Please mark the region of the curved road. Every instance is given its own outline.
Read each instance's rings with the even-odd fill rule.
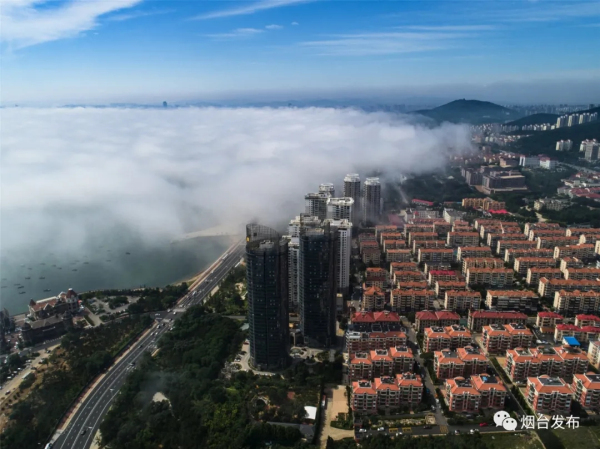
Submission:
[[[62,431],[55,434],[52,439],[54,449],[88,449],[91,445],[94,437],[102,420],[131,370],[135,368],[135,363],[141,356],[145,349],[152,351],[156,346],[156,342],[164,332],[168,332],[174,320],[178,319],[185,308],[191,305],[202,304],[208,295],[234,267],[238,265],[245,250],[244,243],[239,243],[221,258],[217,266],[213,265],[212,271],[178,302],[177,306],[169,312],[160,312],[155,315],[157,321],[143,337],[133,343],[129,351],[116,362],[82,402],[74,413],[68,426]]]

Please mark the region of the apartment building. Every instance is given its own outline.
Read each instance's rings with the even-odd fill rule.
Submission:
[[[385,251],[385,257],[387,262],[408,262],[412,260],[412,252],[407,249],[391,249]]]
[[[533,292],[526,290],[521,291],[515,290],[488,290],[486,297],[486,305],[488,308],[503,311],[508,311],[508,310],[524,312],[537,310],[538,296]]]
[[[536,377],[540,374],[541,364],[541,360],[535,356],[529,348],[524,348],[519,347],[507,350],[506,353],[504,368],[513,383],[525,382],[528,377]]]
[[[579,238],[574,236],[571,237],[562,235],[564,236],[543,236],[537,237],[535,241],[538,249],[543,248],[554,248],[558,246],[562,246],[579,245]]]
[[[591,235],[596,235],[600,234],[600,229],[596,228],[567,228],[565,234],[567,236],[579,236],[588,234]]]
[[[529,377],[527,380],[527,387],[525,396],[534,411],[541,414],[558,415],[569,416],[571,411],[571,403],[573,392],[570,386],[563,379],[546,375],[542,375],[537,377]]]
[[[378,287],[364,287],[363,290],[362,310],[367,311],[379,310],[383,310],[386,302],[385,293],[383,289]]]
[[[449,223],[435,223],[433,226],[433,232],[436,232],[440,237],[445,236],[448,232],[452,232],[454,227],[453,224]]]
[[[575,374],[573,377],[573,381],[571,386],[573,391],[573,400],[580,403],[581,406],[586,409],[596,409],[600,408],[600,375],[592,372],[590,372],[583,374]]]
[[[500,210],[505,209],[505,202],[495,201],[489,198],[464,198],[462,201],[462,207],[466,208],[481,209],[486,211],[489,210]]]
[[[386,252],[389,250],[398,249],[408,249],[405,241],[403,240],[389,239],[390,240],[385,240],[383,241],[381,246],[383,251]]]
[[[373,381],[365,380],[356,381],[352,383],[352,401],[351,401],[353,412],[357,414],[374,414],[378,412],[388,413],[401,407],[407,404],[411,409],[421,402],[424,388],[422,379],[419,375],[412,373],[402,373],[392,377],[388,376],[377,378]]]
[[[409,232],[408,237],[408,246],[412,246],[413,242],[416,241],[433,241],[438,240],[438,234],[434,232]]]
[[[354,413],[361,414],[373,414],[377,413],[377,394],[373,382],[366,380],[360,380],[352,382],[352,409]]]
[[[412,243],[411,247],[413,254],[417,255],[420,248],[427,249],[446,249],[446,244],[445,240],[426,240],[428,241],[420,240],[416,240]]]
[[[381,252],[378,245],[376,241],[370,242],[364,242],[364,244],[361,244],[360,250],[361,258],[362,262],[366,264],[372,263],[375,265],[379,265],[381,262]]]
[[[390,273],[392,276],[394,272],[399,271],[418,271],[418,264],[414,262],[394,262],[390,263]]]
[[[445,281],[439,280],[435,282],[434,287],[437,298],[444,298],[446,291],[450,291],[452,290],[456,291],[467,290],[467,284],[463,281]]]
[[[556,326],[554,336],[556,341],[562,341],[566,337],[573,337],[577,339],[577,341],[583,344],[600,339],[600,327],[586,326],[581,327],[571,324],[562,324]]]
[[[491,248],[486,246],[464,246],[462,247],[458,247],[457,254],[457,260],[461,261],[465,258],[488,258],[492,257]]]
[[[460,320],[460,316],[456,313],[448,310],[436,311],[428,311],[426,310],[417,312],[415,316],[415,328],[417,332],[423,332],[425,328],[436,326],[443,327],[450,326],[454,324],[458,324]]]
[[[600,367],[600,340],[595,340],[590,342],[588,349],[588,360],[590,364],[598,370]]]
[[[396,286],[401,282],[418,282],[426,280],[424,274],[420,271],[394,271],[393,276],[393,285]]]
[[[472,309],[475,310],[479,310],[481,303],[481,293],[476,291],[454,290],[446,290],[444,293],[444,308],[448,310],[455,310],[464,311]]]
[[[439,262],[426,262],[423,266],[423,272],[428,276],[429,272],[434,271],[442,270],[443,271],[447,271],[451,270],[452,265],[449,263],[443,262],[445,263]]]
[[[590,314],[578,314],[575,318],[575,325],[581,327],[591,326],[600,328],[600,317]]]
[[[556,268],[556,260],[552,256],[552,254],[548,254],[548,257],[528,257],[524,256],[518,257],[514,259],[514,271],[518,272],[523,277],[527,276],[527,269],[536,267],[541,268]]]
[[[452,247],[465,246],[479,246],[479,234],[476,232],[448,232],[446,242],[448,246]]]
[[[365,282],[363,285],[363,289],[366,285],[366,288],[373,287],[377,287],[383,289],[387,286],[388,278],[388,273],[385,269],[376,267],[368,267],[366,270]]]
[[[439,350],[434,352],[434,370],[438,379],[449,379],[463,376],[465,364],[460,358],[457,351],[452,351],[448,349]]]
[[[353,326],[353,330],[357,330],[362,332],[367,331],[376,330],[380,331],[383,325],[393,330],[401,329],[401,321],[399,315],[396,313],[385,310],[383,311],[359,311],[352,314],[350,318]]]
[[[417,405],[421,403],[423,397],[424,385],[421,376],[413,372],[404,372],[406,373],[396,374],[396,380],[399,388],[400,396],[400,404],[408,404],[409,408],[413,408]]]
[[[397,240],[403,242],[405,238],[403,233],[396,230],[397,231],[387,232],[381,232],[379,235],[378,240],[381,245],[383,245],[385,241],[392,241]]]
[[[394,373],[398,373],[413,372],[414,370],[415,358],[413,354],[412,350],[405,345],[397,345],[389,348],[389,354],[392,359],[393,371]]]
[[[442,248],[418,248],[418,254],[417,259],[419,263],[426,262],[441,262],[452,263],[454,257],[452,249]]]
[[[505,240],[527,240],[526,236],[519,231],[521,230],[517,230],[517,232],[505,233],[488,233],[486,239],[486,244],[491,248],[496,249],[498,241]]]
[[[397,286],[399,288],[397,289],[406,290],[423,290],[428,289],[428,285],[426,281],[424,280],[422,281],[417,281],[409,282],[411,281],[403,282],[399,282]]]
[[[434,232],[433,229],[433,223],[407,223],[404,227],[404,233],[405,237],[408,237],[410,233],[423,232],[427,232],[431,233]]]
[[[532,241],[536,241],[538,237],[560,237],[565,236],[565,229],[531,229],[527,235],[528,239]]]
[[[542,222],[533,222],[529,223],[525,223],[524,229],[524,233],[529,236],[530,231],[536,229],[543,230],[541,229],[550,230],[552,229],[557,230],[561,229],[561,228],[560,224],[556,223]]]
[[[532,346],[534,339],[534,334],[523,324],[511,323],[506,325],[496,324],[492,324],[487,326],[483,326],[482,331],[482,345],[488,354],[505,354],[508,349],[513,349],[519,347],[526,348]]]
[[[428,281],[429,285],[434,285],[436,281],[440,280],[441,281],[453,281],[455,282],[463,280],[461,281],[465,282],[458,272],[451,270],[430,270],[428,274]]]
[[[474,386],[472,380],[461,376],[458,376],[453,378],[446,378],[444,385],[444,389],[445,393],[444,398],[448,406],[448,409],[453,412],[476,412],[480,409],[481,395]]]
[[[434,370],[438,379],[444,379],[461,376],[469,376],[473,374],[485,373],[488,365],[488,361],[479,348],[474,346],[466,346],[455,350],[445,349],[434,352]]]
[[[560,259],[566,257],[572,257],[580,259],[593,259],[597,251],[598,245],[598,241],[595,246],[591,244],[576,244],[565,246],[558,246],[558,245],[554,247],[554,259]]]
[[[521,249],[525,250],[530,249],[536,249],[536,243],[528,240],[498,240],[496,244],[495,250],[497,254],[501,256],[505,254],[505,250],[510,249]]]
[[[576,290],[572,291],[560,290],[554,293],[554,301],[553,306],[557,312],[570,316],[580,313],[600,313],[600,292],[594,291],[584,291]]]
[[[501,254],[498,256],[503,257],[505,263],[514,263],[515,258],[524,257],[531,257],[550,258],[554,258],[554,249],[545,248],[539,249],[522,249],[513,248],[505,250],[504,255]]]
[[[600,234],[581,234],[580,237],[579,244],[589,244],[596,245],[597,242],[600,241]]]
[[[487,373],[488,360],[481,350],[478,346],[464,346],[456,350],[459,357],[464,363],[464,376],[469,376],[475,374]]]
[[[424,329],[423,352],[432,352],[439,351],[443,349],[450,349],[451,344],[451,340],[450,336],[446,333],[444,328],[435,326],[433,327],[429,327]]]
[[[473,258],[467,257],[462,260],[462,273],[465,274],[469,268],[503,268],[504,264],[503,260],[495,257],[491,257]]]
[[[582,268],[586,265],[581,260],[575,257],[574,257],[566,256],[568,257],[561,258],[559,267],[563,273],[568,268]]]
[[[373,364],[367,352],[359,352],[354,354],[354,356],[350,358],[348,369],[348,377],[349,381],[356,381],[366,379],[371,379],[373,371]]]
[[[393,374],[394,368],[394,363],[392,358],[387,349],[378,349],[369,351],[369,357],[372,363],[372,377],[390,376]]]
[[[554,279],[540,278],[538,289],[538,294],[542,297],[550,298],[554,297],[555,292],[562,290],[569,291],[574,291],[578,290],[583,291],[600,291],[600,281],[582,280],[577,281],[564,279]]]
[[[564,272],[564,278],[571,280],[598,280],[600,277],[600,268],[576,268],[567,268]]]
[[[495,376],[486,373],[484,374],[471,375],[471,383],[475,389],[480,393],[480,400],[479,409],[503,409],[508,392],[503,382]]]
[[[466,282],[469,286],[474,285],[482,285],[499,287],[512,286],[513,282],[514,273],[512,269],[502,268],[468,268],[466,276]]]
[[[555,312],[547,311],[538,312],[536,320],[536,326],[541,329],[553,328],[557,325],[563,323],[564,317],[560,314]]]
[[[425,284],[425,288],[421,289],[394,289],[391,293],[391,305],[394,310],[400,312],[421,311],[433,308],[433,301],[435,300],[436,296],[435,292],[431,290],[427,290],[425,281],[422,283]]]
[[[478,311],[469,311],[467,327],[473,332],[481,332],[483,327],[493,324],[502,324],[516,323],[525,325],[527,322],[527,317],[524,313],[513,311],[498,311],[480,310]]]
[[[589,364],[586,352],[577,347],[573,346],[564,345],[554,349],[563,361],[563,365],[560,378],[561,377],[570,382],[575,374],[582,374],[588,371]]]
[[[364,332],[350,331],[346,333],[346,339],[347,349],[350,356],[358,352],[369,352],[378,349],[386,349],[392,347],[407,345],[407,337],[405,333],[401,331],[371,332]]]
[[[562,279],[563,273],[559,268],[535,267],[530,267],[527,271],[526,281],[527,285],[537,288],[539,286],[539,282],[541,278],[554,279]]]
[[[399,231],[397,226],[393,225],[377,225],[375,228],[375,233],[374,233],[376,240],[381,241],[381,238],[382,234],[391,233],[398,233]]]

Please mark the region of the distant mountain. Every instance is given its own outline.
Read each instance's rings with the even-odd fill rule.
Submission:
[[[495,123],[502,123],[520,118],[522,114],[514,110],[490,102],[462,99],[453,101],[444,105],[431,109],[415,111],[417,113],[430,118],[438,122],[467,123],[472,124]]]
[[[588,139],[595,139],[600,140],[600,121],[597,121],[572,127],[566,127],[553,130],[533,132],[530,136],[522,138],[516,142],[515,147],[519,152],[526,154],[535,154],[544,153],[561,160],[572,158],[574,154],[577,154],[581,141]],[[556,142],[560,140],[573,140],[573,150],[570,152],[555,152]]]
[[[548,113],[537,113],[506,123],[506,125],[515,126],[522,126],[529,125],[544,124],[548,123],[555,124],[557,119],[560,115]]]

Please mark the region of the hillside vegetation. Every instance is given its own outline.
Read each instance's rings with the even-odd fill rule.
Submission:
[[[438,122],[467,123],[471,124],[494,123],[503,123],[510,120],[514,120],[521,117],[520,113],[514,110],[490,102],[462,99],[456,100],[441,106],[432,109],[415,111],[416,113],[430,118]]]

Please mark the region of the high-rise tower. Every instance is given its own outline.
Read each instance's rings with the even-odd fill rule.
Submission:
[[[381,212],[381,185],[379,179],[379,178],[372,177],[374,178],[367,178],[364,184],[362,206],[363,204],[363,222],[371,222],[375,223],[379,220]]]
[[[248,303],[249,339],[250,347],[250,364],[260,370],[267,370],[281,368],[287,364],[288,356],[289,330],[288,303],[288,241],[281,238],[277,232],[270,228],[255,224],[249,224],[246,228],[246,237],[247,299]]]
[[[332,231],[337,232],[339,241],[337,249],[337,269],[336,278],[337,292],[347,295],[349,291],[350,283],[350,260],[352,245],[352,224],[348,219],[332,220],[328,219],[323,223],[330,225]]]
[[[354,200],[349,197],[345,197],[341,198],[329,198],[327,202],[327,219],[342,220],[340,219],[352,220],[354,204]]]
[[[326,219],[327,209],[327,201],[329,197],[328,193],[321,192],[317,193],[310,193],[305,196],[305,213],[311,216],[315,216],[322,220]]]
[[[330,197],[334,197],[335,195],[335,191],[334,184],[332,183],[321,183],[319,187],[319,193],[327,193]]]
[[[358,174],[347,174],[344,180],[344,191],[343,193],[344,197],[348,197],[354,199],[353,210],[353,215],[351,218],[351,220],[355,225],[359,223],[362,219],[360,211],[361,211],[361,183],[360,178]]]
[[[339,234],[327,224],[321,227],[303,230],[299,238],[298,273],[298,296],[300,316],[300,328],[307,343],[312,346],[327,347],[335,342],[335,328],[337,281],[337,270]]]

